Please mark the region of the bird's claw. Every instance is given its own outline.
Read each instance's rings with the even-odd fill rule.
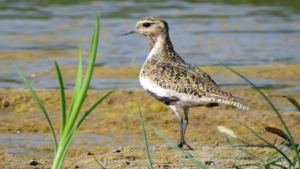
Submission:
[[[189,146],[185,141],[184,139],[182,142],[182,140],[178,142],[178,147],[182,148],[184,144],[185,145],[191,150],[195,150]]]

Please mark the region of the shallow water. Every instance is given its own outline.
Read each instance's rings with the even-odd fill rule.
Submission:
[[[15,133],[16,134],[8,133],[0,133],[0,144],[3,148],[2,150],[6,151],[10,153],[19,154],[35,153],[39,153],[39,156],[44,157],[42,156],[52,155],[52,151],[54,150],[53,143],[53,139],[51,133],[42,134],[42,133],[35,134],[31,134]],[[121,135],[112,137],[108,136],[98,135],[100,134],[82,133],[76,133],[76,134],[72,143],[72,147],[80,147],[86,149],[92,149],[96,147],[102,146],[106,147],[125,146],[133,146],[138,143],[130,140],[135,140],[137,137],[140,141],[142,136],[132,135]],[[153,146],[157,144],[151,144],[148,146]],[[46,153],[50,151],[49,155]],[[84,150],[87,151],[89,150]]]
[[[98,53],[103,56],[96,60],[98,65],[115,67],[126,66],[141,66],[149,51],[147,39],[142,35],[120,36],[123,32],[133,29],[138,19],[147,16],[159,16],[168,21],[173,44],[177,52],[188,62],[198,65],[213,65],[217,60],[227,64],[248,66],[273,62],[281,62],[288,63],[300,61],[300,3],[296,1],[271,0],[261,2],[243,1],[243,3],[236,3],[229,1],[203,1],[199,2],[184,0],[156,2],[138,1],[121,1],[94,2],[91,3],[100,15],[101,31]],[[89,4],[84,3],[61,1],[33,1],[29,2],[7,1],[0,1],[0,51],[12,51],[21,50],[38,51],[53,50],[74,52],[74,56],[65,58],[61,57],[55,58],[60,65],[73,65],[77,63],[78,40],[81,40],[85,51],[89,51],[89,44],[94,22],[94,15]],[[17,59],[13,56],[4,59],[0,57],[0,87],[9,88],[18,88],[24,86],[11,60],[16,60],[17,64],[22,66],[25,74],[30,75],[40,71],[49,70],[53,65],[53,59],[42,55],[37,59],[32,56],[25,56]],[[94,79],[91,84],[91,88],[132,88],[141,86],[137,79]],[[59,87],[55,79],[46,75],[42,77],[36,77],[30,82],[36,87],[54,88]],[[69,89],[73,86],[75,82],[71,81],[66,83]],[[267,85],[278,86],[278,83],[271,83]],[[228,85],[228,82],[221,82],[220,85]],[[86,65],[88,58],[84,57],[84,61]],[[269,83],[268,79],[261,80]],[[237,83],[243,87],[243,83]]]

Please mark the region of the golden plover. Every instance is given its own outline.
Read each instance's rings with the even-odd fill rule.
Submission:
[[[150,48],[150,52],[145,62],[142,67],[139,77],[142,86],[149,94],[158,100],[167,105],[173,110],[177,117],[180,124],[180,140],[178,145],[181,149],[185,145],[192,150],[192,148],[188,145],[184,139],[188,123],[188,118],[189,108],[201,106],[212,107],[217,106],[220,104],[225,104],[235,106],[242,109],[249,109],[236,101],[250,101],[222,91],[210,76],[199,68],[185,62],[174,50],[169,35],[169,28],[167,22],[157,17],[145,17],[138,21],[135,29],[124,33],[121,35],[126,35],[136,33],[142,34],[148,37]],[[179,108],[183,109],[185,116],[184,120],[180,114]]]

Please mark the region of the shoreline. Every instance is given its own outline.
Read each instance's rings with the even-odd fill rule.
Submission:
[[[86,134],[94,135],[99,137],[108,136],[109,138],[97,141],[92,139],[82,140],[70,147],[64,165],[66,169],[76,165],[80,167],[98,167],[93,155],[86,155],[89,153],[94,154],[97,159],[108,168],[135,168],[146,167],[146,153],[143,146],[144,143],[140,121],[130,114],[125,105],[136,111],[139,102],[144,119],[156,127],[168,137],[176,143],[179,138],[179,126],[176,117],[168,107],[152,98],[141,88],[135,89],[121,89],[117,90],[95,109],[78,130],[78,136]],[[250,107],[249,112],[228,106],[221,106],[213,108],[191,108],[190,121],[186,136],[188,143],[197,147],[194,152],[190,152],[196,159],[210,167],[217,168],[231,165],[235,162],[243,160],[247,163],[258,162],[248,155],[241,154],[240,150],[229,147],[224,135],[218,131],[217,126],[224,126],[234,131],[237,135],[253,144],[262,144],[260,140],[248,130],[234,121],[245,124],[257,132],[272,144],[277,136],[264,131],[265,126],[277,127],[282,129],[280,122],[267,104],[257,92],[250,88],[221,88],[225,91],[243,94],[244,98],[255,100],[257,103],[247,103],[246,106]],[[0,133],[15,133],[41,135],[42,141],[44,135],[51,133],[44,117],[28,89],[0,89],[1,100]],[[4,141],[0,148],[0,166],[4,165],[11,168],[28,168],[33,167],[29,164],[31,160],[38,159],[40,164],[35,167],[50,167],[54,150],[51,138],[48,143],[37,145],[20,145],[24,152],[29,149],[32,153],[9,153],[4,149],[15,147],[8,142],[17,141],[11,138]],[[145,126],[149,145],[154,145],[151,149],[154,166],[167,165],[164,167],[189,167],[193,168],[193,164],[182,155],[176,153],[177,150],[168,150],[165,140],[156,134],[153,130]],[[281,108],[292,106],[285,98],[278,96],[283,95],[291,96],[300,101],[300,93],[274,90],[263,90],[278,108],[283,118],[286,122],[295,140],[300,140],[300,135],[298,131],[299,121],[299,113],[295,110],[285,110]],[[59,132],[60,114],[58,89],[35,89],[51,118],[56,134]],[[84,111],[92,102],[111,90],[92,90],[87,93],[87,98],[82,107]],[[246,150],[252,151],[266,157],[271,152],[270,148],[250,148]],[[67,103],[71,101],[72,90],[65,90]],[[125,149],[123,154],[111,152],[112,147]],[[192,154],[201,154],[204,150],[210,158],[205,155],[198,156]],[[4,108],[3,104],[6,101],[10,102]],[[130,156],[134,156],[135,160],[129,160]],[[233,139],[236,143],[241,144],[237,139]],[[222,154],[229,154],[226,159]],[[214,161],[210,166],[208,161]],[[137,147],[132,149],[127,147]]]

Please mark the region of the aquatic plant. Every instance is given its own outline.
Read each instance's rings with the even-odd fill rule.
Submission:
[[[268,168],[273,165],[278,166],[282,168],[287,168],[283,166],[275,163],[283,160],[287,162],[289,166],[288,168],[292,169],[296,168],[298,162],[298,167],[300,164],[300,160],[299,156],[300,144],[295,144],[294,140],[289,130],[278,111],[277,110],[274,105],[268,98],[259,88],[246,78],[244,76],[225,65],[221,63],[219,63],[236,74],[242,78],[246,81],[257,91],[261,94],[271,107],[277,116],[284,128],[287,134],[287,140],[291,143],[292,147],[295,152],[294,154],[288,153],[287,151],[277,147],[264,139],[249,127],[243,124],[238,122],[238,123],[242,125],[248,129],[261,140],[267,144],[267,145],[276,150],[276,152],[272,154],[268,157],[266,161],[264,161],[258,157],[250,153],[245,150],[242,151],[244,151],[253,157],[263,163],[261,164],[263,165],[249,164],[245,164],[242,166],[249,166],[254,165],[260,168]],[[300,107],[298,102],[294,99],[293,98],[284,96],[285,97],[294,105],[296,109],[300,112]],[[229,144],[233,145],[232,141],[229,139],[227,139]],[[293,157],[292,158],[291,160],[287,155],[288,154]],[[240,168],[238,164],[237,166],[233,166],[236,168]]]
[[[47,112],[36,94],[24,75],[16,64],[15,65],[25,83],[31,92],[33,96],[42,110],[48,122],[53,138],[54,142],[55,154],[52,168],[55,169],[61,168],[63,162],[68,149],[71,143],[77,129],[83,121],[99,103],[112,93],[113,91],[109,92],[99,99],[85,111],[85,112],[79,119],[79,113],[81,109],[82,104],[85,99],[93,71],[97,50],[98,45],[99,33],[99,17],[94,10],[96,19],[95,20],[94,32],[93,33],[90,51],[90,55],[88,68],[83,83],[82,82],[82,56],[81,45],[79,42],[79,56],[78,71],[74,91],[72,100],[68,115],[68,119],[67,116],[64,89],[63,79],[58,65],[56,61],[53,62],[55,66],[59,84],[60,97],[61,115],[61,120],[60,141],[58,145],[57,141],[56,136],[50,119]]]

